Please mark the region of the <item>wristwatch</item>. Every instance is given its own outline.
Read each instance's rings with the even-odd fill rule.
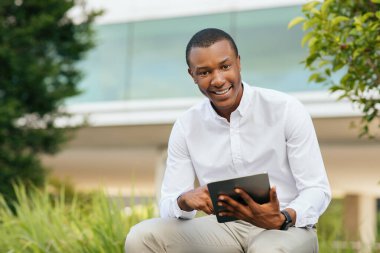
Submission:
[[[281,225],[280,230],[288,230],[288,229],[292,224],[292,219],[290,215],[286,210],[282,210],[281,213],[285,216],[285,220],[283,224]]]

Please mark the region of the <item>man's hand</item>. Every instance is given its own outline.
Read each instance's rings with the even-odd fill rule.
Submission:
[[[205,185],[206,186],[199,187],[193,190],[187,192],[183,194],[177,199],[179,207],[184,211],[190,211],[197,210],[205,212],[207,214],[213,214],[214,210],[213,211],[213,207],[207,186]]]
[[[270,202],[261,205],[255,202],[244,190],[238,188],[234,191],[240,195],[243,200],[247,203],[247,205],[243,205],[226,195],[219,196],[218,206],[219,205],[224,207],[228,210],[218,213],[223,216],[233,216],[237,218],[248,222],[258,227],[269,229],[279,229],[283,223],[286,218],[281,214],[275,186],[270,189]],[[291,215],[294,222],[296,217],[295,211],[291,209],[287,209]]]

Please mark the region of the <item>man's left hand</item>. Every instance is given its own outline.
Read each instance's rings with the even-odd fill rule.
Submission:
[[[220,195],[218,201],[218,205],[225,207],[226,211],[219,212],[219,215],[224,216],[233,216],[237,218],[248,222],[258,227],[269,229],[279,229],[283,223],[286,218],[281,214],[280,209],[279,202],[277,197],[276,188],[272,187],[270,190],[270,202],[263,204],[259,204],[254,201],[245,191],[239,188],[235,189],[235,192],[240,195],[243,200],[248,204],[244,205],[236,201],[230,197],[226,195]]]

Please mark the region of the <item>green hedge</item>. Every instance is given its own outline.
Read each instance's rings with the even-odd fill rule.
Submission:
[[[15,212],[10,210],[0,194],[0,253],[7,253],[93,253],[123,253],[124,241],[131,226],[143,220],[155,216],[155,206],[151,202],[139,207],[130,202],[132,206],[127,213],[124,209],[125,203],[118,202],[110,199],[101,191],[87,195],[72,194],[64,188],[56,193],[52,193],[52,188],[41,190],[35,189],[27,193],[23,185],[15,187],[17,198],[15,205]],[[340,200],[334,200],[325,214],[321,217],[318,228],[320,252],[325,253],[339,252],[341,253],[356,252],[349,249],[340,249],[335,246],[334,241],[344,241],[342,222],[342,204]]]
[[[123,253],[125,237],[131,226],[145,219],[153,217],[154,211],[153,205],[148,205],[143,208],[133,207],[128,214],[120,207],[124,204],[111,200],[104,194],[100,192],[92,194],[86,205],[82,205],[76,196],[68,201],[63,191],[55,197],[46,190],[39,190],[35,189],[27,194],[24,186],[16,186],[17,201],[15,205],[16,215],[7,206],[4,200],[0,195],[0,252],[25,253],[96,253]]]

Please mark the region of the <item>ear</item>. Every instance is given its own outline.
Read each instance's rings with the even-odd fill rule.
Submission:
[[[195,77],[190,67],[188,69],[188,73],[192,78],[193,80],[195,84],[196,82]]]

